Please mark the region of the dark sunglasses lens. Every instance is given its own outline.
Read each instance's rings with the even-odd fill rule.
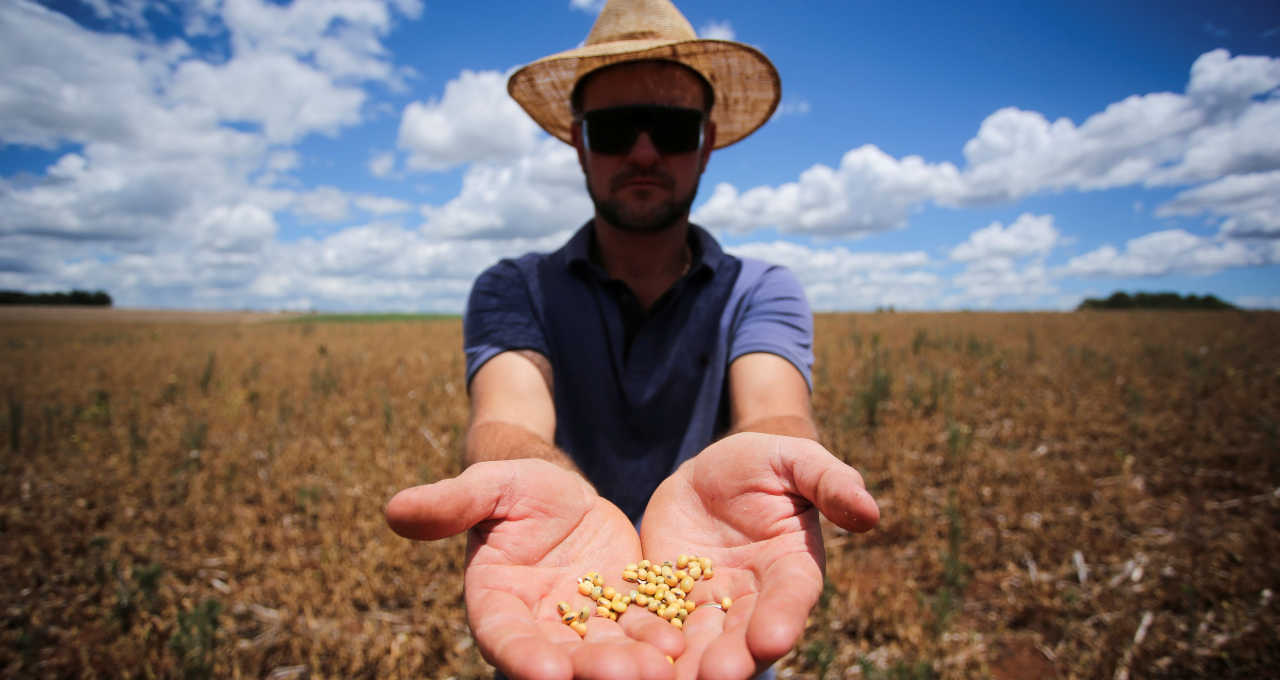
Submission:
[[[633,145],[639,132],[633,116],[626,109],[606,109],[585,114],[587,144],[590,150],[597,153],[614,155],[626,153]]]
[[[647,132],[658,151],[665,154],[687,153],[698,149],[701,141],[702,113],[694,109],[655,107],[621,107],[590,112],[584,115],[587,146],[592,152],[615,155],[627,153],[632,147],[641,131]]]
[[[695,151],[700,146],[701,136],[701,112],[689,109],[668,109],[655,112],[649,134],[655,145],[661,152],[671,154]]]

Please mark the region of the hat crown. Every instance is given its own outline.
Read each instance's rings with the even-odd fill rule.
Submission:
[[[632,40],[697,40],[696,31],[670,0],[609,0],[600,13],[584,44],[589,45]]]

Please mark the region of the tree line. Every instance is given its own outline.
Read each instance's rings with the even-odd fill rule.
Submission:
[[[1212,310],[1237,309],[1234,305],[1224,301],[1211,294],[1199,296],[1193,294],[1185,296],[1170,292],[1138,292],[1130,295],[1122,291],[1117,291],[1106,298],[1086,298],[1077,308],[1078,310],[1119,309],[1189,309]]]
[[[11,290],[0,290],[0,305],[45,305],[112,306],[112,298],[105,290],[89,291],[75,289],[68,291],[33,293]]]

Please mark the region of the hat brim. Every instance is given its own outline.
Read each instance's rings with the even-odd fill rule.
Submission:
[[[777,108],[781,94],[780,78],[772,63],[758,50],[746,44],[726,40],[697,39],[693,40],[624,40],[584,46],[549,56],[529,64],[515,72],[508,81],[508,92],[545,131],[570,144],[573,114],[569,100],[574,86],[580,78],[602,67],[630,61],[661,60],[677,62],[695,70],[710,83],[715,94],[711,117],[716,126],[716,148],[722,148],[743,139],[764,124]]]

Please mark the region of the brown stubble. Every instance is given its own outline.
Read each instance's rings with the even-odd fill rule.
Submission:
[[[1280,315],[1270,313],[822,314],[817,320],[815,411],[826,446],[859,469],[883,511],[878,529],[855,536],[825,524],[828,587],[795,651],[780,662],[798,678],[840,677],[864,661],[873,674],[908,671],[948,677],[1111,677],[1126,667],[1131,677],[1259,675],[1280,661],[1272,634],[1280,621],[1274,594],[1280,519],[1278,440],[1280,436]],[[206,671],[214,677],[313,677],[473,677],[487,673],[466,632],[461,590],[464,539],[414,544],[387,529],[381,507],[399,489],[457,473],[467,412],[458,320],[365,324],[197,322],[182,319],[66,322],[8,319],[0,328],[0,398],[5,399],[1,459],[0,666],[4,677],[88,676],[114,667],[133,677]],[[217,632],[206,647],[193,632],[205,601],[218,601]]]

